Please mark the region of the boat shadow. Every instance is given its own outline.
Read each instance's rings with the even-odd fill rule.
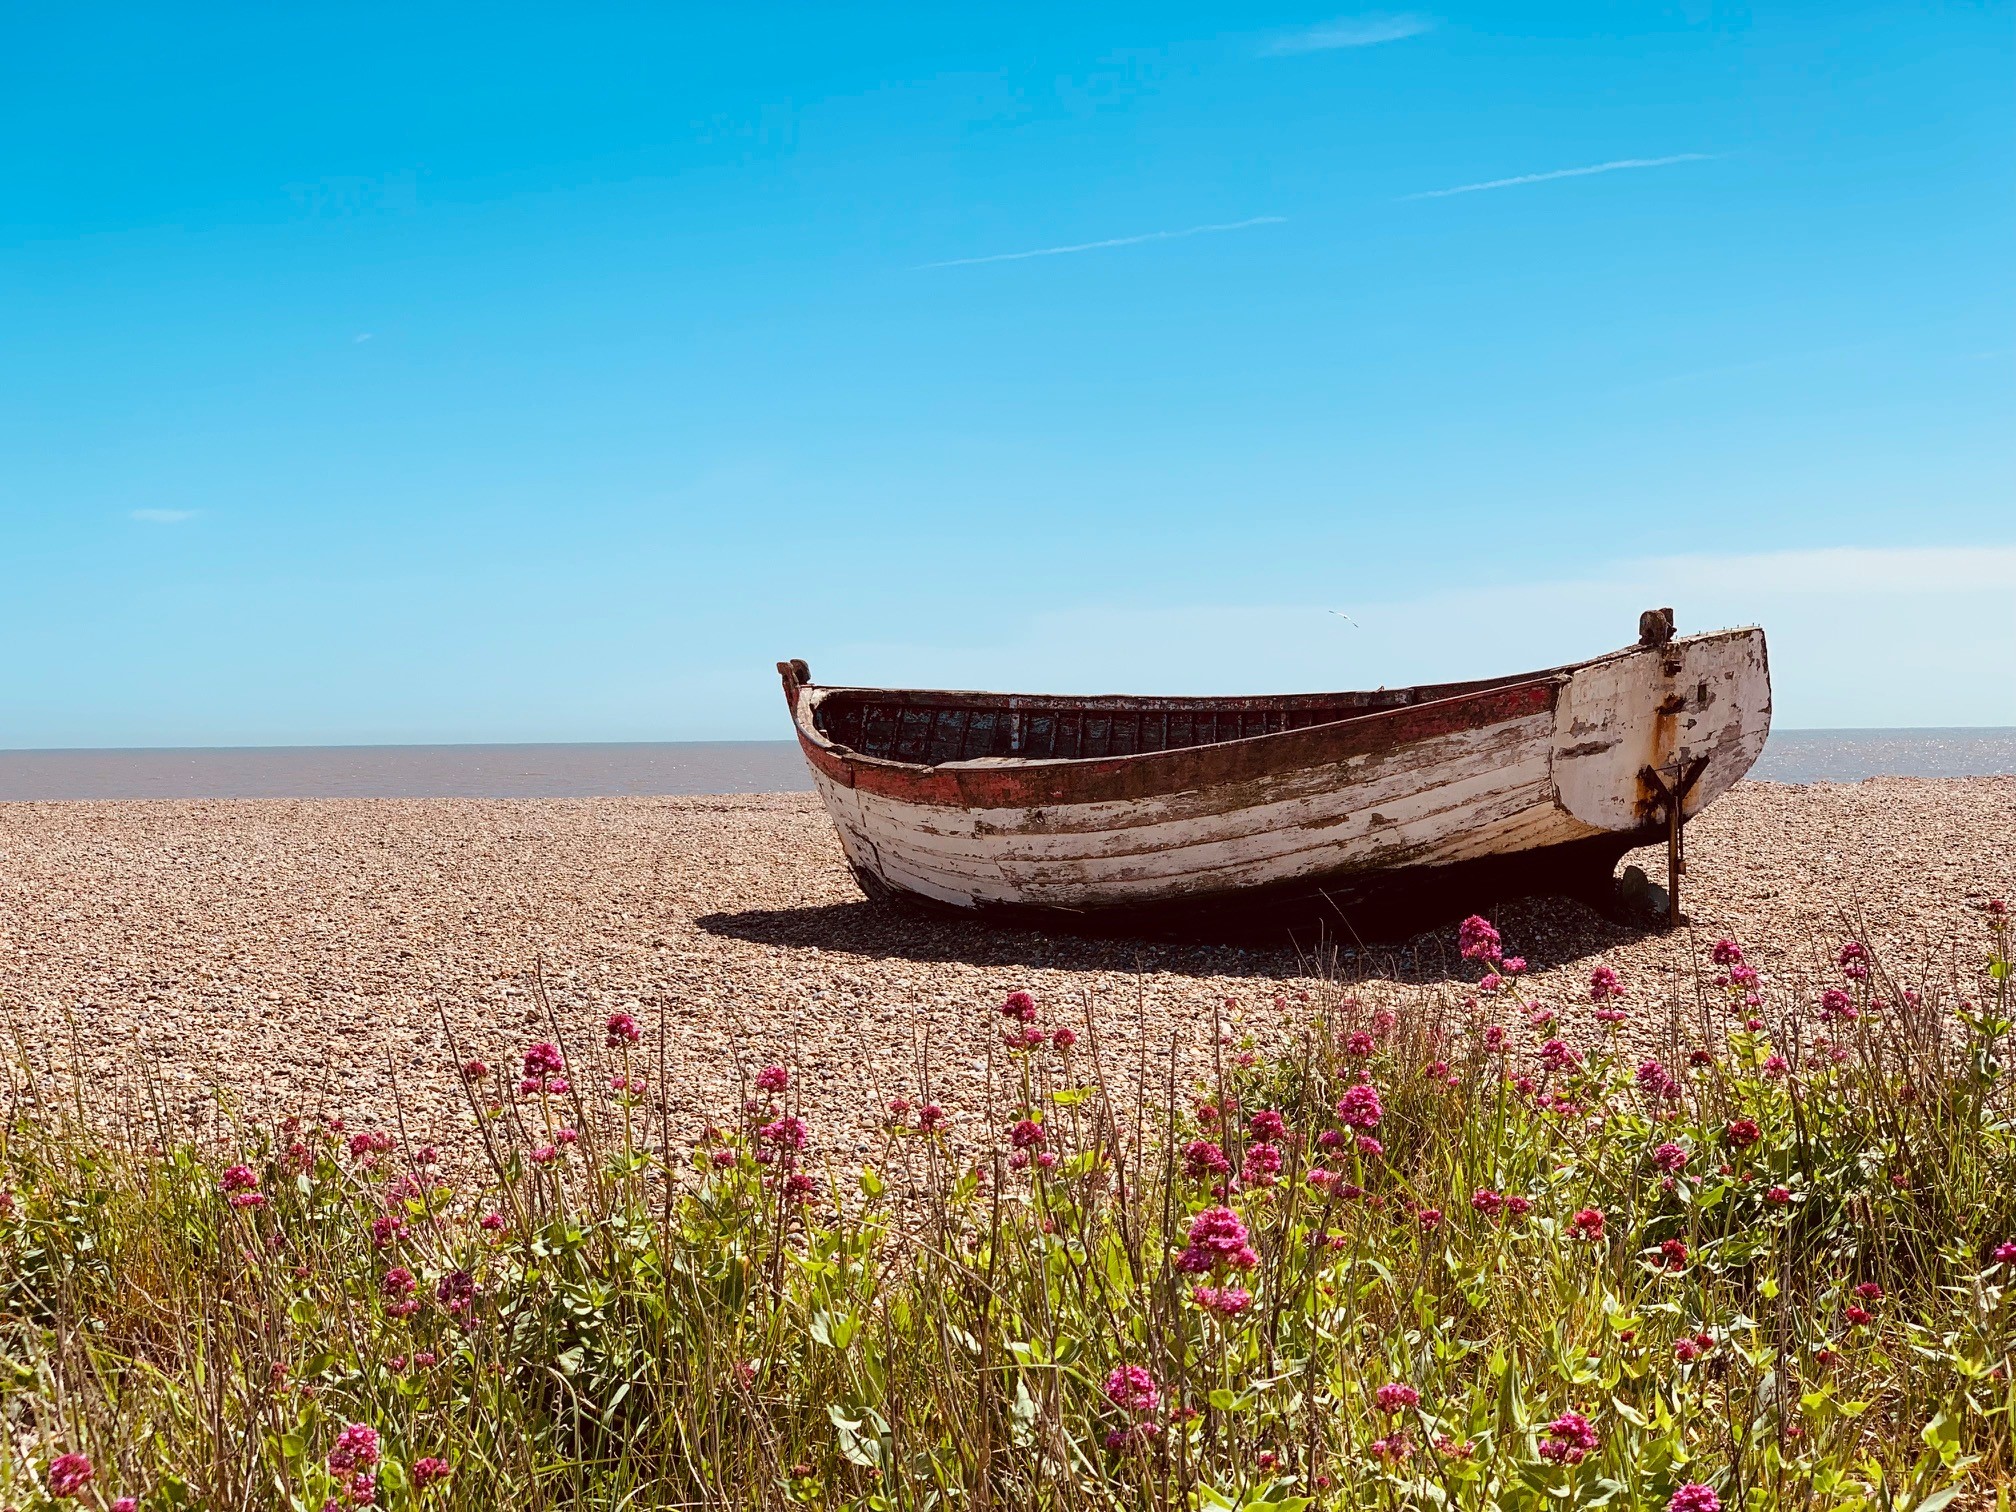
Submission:
[[[1451,919],[1409,929],[1393,922],[1363,936],[1319,916],[1267,921],[1235,918],[1213,924],[1193,921],[1178,931],[1062,931],[1018,923],[950,917],[866,899],[804,906],[710,913],[691,921],[709,935],[760,945],[920,963],[1096,972],[1156,972],[1203,977],[1386,979],[1425,983],[1475,981],[1478,969],[1458,955]],[[1656,932],[1653,924],[1599,912],[1578,899],[1544,896],[1509,899],[1491,915],[1537,970],[1594,958]]]

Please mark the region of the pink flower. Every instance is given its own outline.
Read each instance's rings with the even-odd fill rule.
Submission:
[[[1595,1010],[1593,1016],[1599,1022],[1606,1024],[1615,1024],[1625,1022],[1629,1016],[1625,1010],[1612,1008],[1600,1008]]]
[[[1354,1058],[1361,1059],[1371,1056],[1376,1048],[1376,1043],[1372,1034],[1365,1030],[1357,1030],[1348,1036],[1345,1045],[1346,1054]]]
[[[472,1273],[464,1269],[458,1269],[444,1274],[437,1283],[435,1292],[437,1300],[452,1312],[465,1311],[473,1301],[475,1293],[475,1281]],[[432,1358],[423,1354],[421,1358],[432,1364]]]
[[[1872,1281],[1857,1284],[1854,1290],[1856,1295],[1862,1299],[1871,1301],[1879,1299],[1884,1295],[1884,1289],[1879,1283]]]
[[[260,1180],[249,1166],[241,1163],[231,1166],[224,1171],[220,1179],[220,1188],[226,1194],[256,1189]]]
[[[1844,1310],[1844,1316],[1850,1325],[1859,1326],[1865,1325],[1872,1321],[1872,1314],[1858,1305],[1851,1304]]]
[[[1077,1037],[1074,1031],[1067,1026],[1063,1026],[1053,1031],[1050,1037],[1052,1044],[1061,1051],[1069,1051],[1077,1041]]]
[[[946,1120],[945,1110],[937,1103],[925,1103],[918,1111],[918,1127],[921,1132],[928,1133],[934,1132],[941,1128]]]
[[[1575,1237],[1596,1241],[1602,1240],[1605,1236],[1605,1215],[1595,1208],[1584,1208],[1575,1213],[1571,1221],[1571,1231]]]
[[[1390,1415],[1418,1405],[1419,1391],[1409,1385],[1397,1383],[1381,1385],[1375,1392],[1375,1401],[1380,1412]]]
[[[407,1225],[394,1214],[382,1214],[371,1221],[369,1231],[373,1249],[383,1249],[406,1237]]]
[[[1683,1147],[1671,1142],[1663,1142],[1652,1151],[1650,1159],[1653,1165],[1659,1169],[1668,1173],[1677,1173],[1685,1167],[1688,1159],[1688,1153]]]
[[[1679,1090],[1678,1083],[1658,1060],[1646,1060],[1637,1067],[1635,1074],[1635,1082],[1641,1090],[1654,1097],[1670,1098],[1677,1097]]]
[[[1479,980],[1478,987],[1481,992],[1488,993],[1496,993],[1503,985],[1503,977],[1495,972],[1488,972]]]
[[[1620,995],[1621,988],[1618,976],[1611,967],[1599,965],[1592,970],[1589,981],[1592,1002],[1599,1003],[1606,1002]]]
[[[1505,975],[1512,976],[1524,973],[1528,964],[1525,958],[1518,956],[1507,956],[1500,963],[1500,967]]]
[[[608,1047],[613,1049],[638,1043],[642,1035],[633,1016],[626,1012],[616,1012],[608,1016],[605,1026]]]
[[[1410,1435],[1404,1430],[1397,1429],[1387,1435],[1372,1441],[1367,1447],[1367,1454],[1376,1461],[1395,1464],[1403,1462],[1412,1455],[1413,1447]]]
[[[1383,1144],[1375,1138],[1368,1135],[1359,1135],[1355,1141],[1354,1147],[1360,1156],[1369,1159],[1376,1159],[1383,1156],[1384,1150]]]
[[[1501,1194],[1492,1190],[1480,1190],[1473,1194],[1469,1202],[1474,1210],[1487,1216],[1495,1215],[1504,1205],[1505,1199]]]
[[[1284,1119],[1278,1111],[1262,1110],[1253,1114],[1248,1121],[1248,1129],[1255,1139],[1278,1141],[1284,1137],[1286,1130]]]
[[[1725,1126],[1725,1134],[1730,1144],[1740,1149],[1753,1145],[1761,1139],[1762,1132],[1759,1126],[1754,1120],[1744,1118],[1731,1121]]]
[[[1781,1185],[1774,1185],[1765,1192],[1766,1201],[1774,1205],[1784,1205],[1789,1203],[1791,1195],[1789,1188]]]
[[[999,1011],[1004,1017],[1026,1023],[1032,1022],[1037,1015],[1037,1006],[1033,997],[1028,991],[1018,990],[1009,994],[1003,1002]]]
[[[1019,1149],[1035,1149],[1043,1147],[1046,1138],[1042,1126],[1032,1119],[1025,1118],[1018,1121],[1009,1131],[1010,1144]]]
[[[1823,992],[1821,998],[1821,1015],[1823,1019],[1832,1022],[1851,1021],[1859,1016],[1849,995],[1840,989],[1830,987]]]
[[[1278,1175],[1283,1165],[1283,1157],[1277,1146],[1264,1142],[1254,1144],[1247,1150],[1242,1170],[1243,1179],[1254,1185],[1270,1185]]]
[[[124,1496],[115,1499],[111,1505],[111,1512],[138,1512],[138,1502],[136,1498],[129,1496]]]
[[[530,1046],[523,1054],[523,1075],[528,1078],[539,1077],[549,1073],[556,1074],[565,1070],[564,1059],[557,1045],[552,1042],[540,1042]]]
[[[413,1273],[405,1267],[394,1267],[385,1272],[380,1283],[381,1294],[393,1301],[403,1300],[414,1292],[417,1283]]]
[[[484,1061],[473,1058],[464,1062],[460,1069],[461,1075],[466,1081],[475,1082],[484,1080],[488,1077],[490,1069]]]
[[[1376,1088],[1367,1081],[1349,1087],[1336,1105],[1336,1112],[1340,1121],[1349,1127],[1362,1130],[1370,1130],[1377,1127],[1384,1113]]]
[[[548,1144],[533,1149],[530,1153],[530,1159],[536,1164],[544,1165],[554,1163],[559,1157],[560,1152],[557,1145]]]
[[[1684,1269],[1689,1253],[1688,1246],[1680,1239],[1674,1238],[1661,1242],[1658,1264],[1663,1269]]]
[[[1996,1263],[2016,1264],[2016,1241],[2008,1241],[1998,1245],[1991,1255]]]
[[[1488,1050],[1494,1051],[1502,1051],[1505,1045],[1506,1031],[1504,1024],[1494,1024],[1488,1025],[1484,1032],[1484,1042]]]
[[[1519,1195],[1513,1195],[1506,1198],[1506,1210],[1513,1217],[1522,1217],[1531,1211],[1532,1205],[1530,1199]]]
[[[1577,1464],[1598,1447],[1599,1439],[1593,1427],[1586,1418],[1577,1413],[1567,1412],[1548,1424],[1544,1430],[1546,1441],[1540,1445],[1541,1457],[1555,1463]]]
[[[1115,1367],[1108,1375],[1104,1389],[1108,1400],[1123,1411],[1139,1416],[1144,1416],[1154,1411],[1160,1400],[1160,1390],[1155,1378],[1143,1365],[1127,1364]]]
[[[1723,938],[1717,940],[1710,949],[1710,961],[1719,966],[1733,966],[1743,963],[1744,957],[1741,947],[1733,939]]]
[[[759,1128],[758,1137],[766,1143],[789,1150],[799,1150],[805,1146],[809,1130],[805,1122],[794,1115],[787,1115]]]
[[[1188,1231],[1188,1247],[1176,1259],[1177,1270],[1192,1274],[1226,1267],[1243,1270],[1254,1268],[1259,1258],[1248,1242],[1248,1229],[1233,1210],[1222,1206],[1205,1209],[1194,1217]]]
[[[1486,920],[1480,916],[1473,915],[1461,922],[1458,935],[1459,950],[1463,958],[1496,961],[1502,957],[1502,941],[1498,931]]]
[[[1425,1230],[1432,1230],[1440,1227],[1444,1217],[1443,1210],[1435,1208],[1423,1208],[1417,1212],[1416,1216],[1418,1224]]]
[[[1228,1318],[1236,1317],[1245,1311],[1252,1303],[1252,1293],[1242,1288],[1231,1286],[1220,1288],[1199,1285],[1191,1291],[1192,1300],[1201,1309]]]
[[[789,1072],[780,1065],[769,1065],[760,1070],[755,1079],[755,1085],[758,1090],[765,1093],[777,1093],[788,1089],[790,1079]]]
[[[494,1232],[503,1228],[505,1223],[501,1214],[493,1211],[484,1215],[479,1221],[479,1227],[485,1230]]]
[[[435,1456],[427,1456],[413,1462],[409,1471],[416,1489],[423,1491],[435,1484],[448,1479],[453,1472],[447,1459]]]
[[[377,1431],[365,1424],[351,1423],[340,1432],[326,1459],[327,1467],[334,1472],[347,1472],[353,1470],[367,1470],[378,1463],[380,1452],[380,1441]]]
[[[1580,1054],[1557,1037],[1544,1043],[1539,1052],[1539,1059],[1550,1071],[1563,1072],[1579,1069],[1582,1062]]]
[[[53,1497],[66,1498],[77,1496],[95,1476],[95,1468],[87,1455],[75,1452],[61,1454],[51,1461],[48,1467],[46,1479],[49,1492]]]
[[[1678,1487],[1669,1500],[1667,1512],[1721,1512],[1721,1504],[1717,1493],[1705,1483],[1689,1482]]]

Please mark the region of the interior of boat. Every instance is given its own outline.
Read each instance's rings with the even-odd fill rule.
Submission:
[[[823,691],[812,715],[814,726],[833,744],[872,758],[932,766],[954,761],[1100,759],[1211,745],[1360,718],[1389,709],[1538,680],[1553,674],[1543,672],[1466,682],[1353,692],[1243,697],[1161,698],[1121,696],[1051,696],[843,688]]]

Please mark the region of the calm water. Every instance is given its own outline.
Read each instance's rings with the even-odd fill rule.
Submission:
[[[524,798],[747,793],[808,790],[803,759],[793,741],[746,742],[314,747],[0,751],[0,801],[165,798],[460,797]],[[1884,774],[1941,777],[2016,773],[2016,729],[1782,731],[1773,734],[1752,776],[1782,782],[1846,781]]]

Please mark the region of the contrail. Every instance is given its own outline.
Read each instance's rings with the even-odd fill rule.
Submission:
[[[1655,158],[1616,160],[1593,165],[1517,176],[1406,195],[1403,199],[1444,197],[1568,178],[1601,174],[1623,170],[1652,168],[1688,162],[1710,160],[1719,154],[1686,153]]]
[[[1063,255],[1201,235],[1229,232],[1257,226],[1284,223],[1287,218],[1280,216],[1261,216],[1236,222],[1209,224],[1077,244],[943,261],[920,265],[919,270],[964,266]]]

